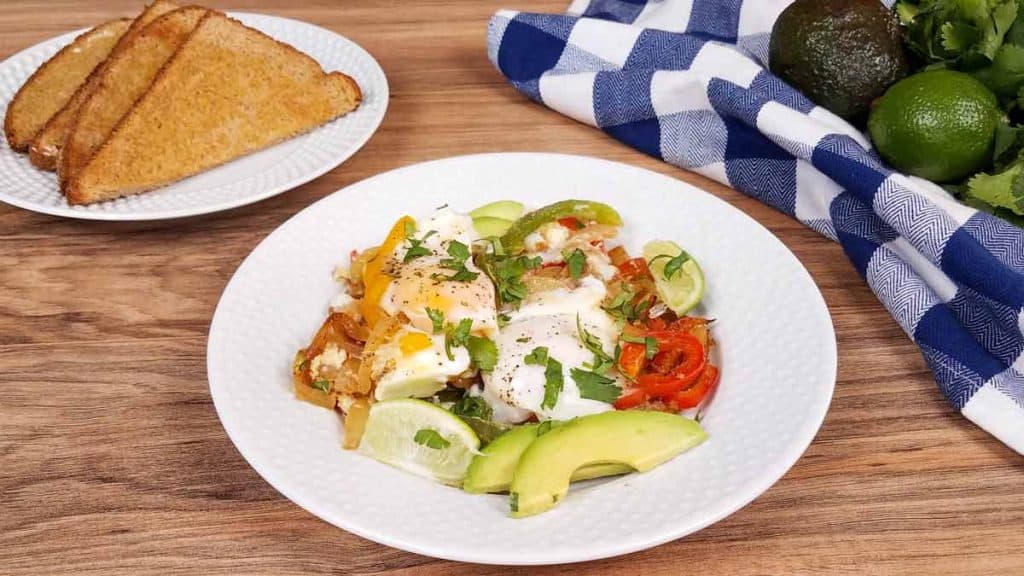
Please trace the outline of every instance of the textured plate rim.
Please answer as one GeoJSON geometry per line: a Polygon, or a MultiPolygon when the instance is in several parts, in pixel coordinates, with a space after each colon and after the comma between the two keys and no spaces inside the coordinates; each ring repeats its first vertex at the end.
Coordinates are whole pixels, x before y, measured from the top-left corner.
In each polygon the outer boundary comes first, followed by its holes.
{"type": "Polygon", "coordinates": [[[500,152],[452,156],[408,165],[377,174],[344,187],[308,206],[278,226],[257,244],[239,265],[225,286],[211,320],[207,341],[207,375],[214,408],[229,439],[248,464],[269,484],[282,495],[314,516],[334,526],[372,541],[397,549],[430,557],[454,561],[494,565],[517,566],[567,564],[612,558],[652,548],[697,532],[731,515],[757,498],[779,481],[797,462],[815,438],[825,419],[833,397],[838,369],[838,351],[833,322],[823,295],[804,265],[782,241],[769,230],[744,212],[720,198],[692,184],[640,167],[594,157],[558,153],[500,152]],[[798,432],[770,468],[745,490],[736,490],[725,502],[717,513],[704,516],[697,521],[663,531],[659,536],[630,540],[626,534],[620,545],[596,551],[584,549],[570,553],[537,553],[525,558],[509,556],[498,558],[468,550],[440,552],[428,545],[390,537],[386,530],[379,530],[349,522],[341,515],[326,513],[301,493],[279,486],[253,453],[239,444],[225,421],[218,402],[220,394],[209,377],[214,371],[214,356],[211,352],[215,335],[223,330],[225,313],[221,304],[227,295],[236,288],[236,281],[253,261],[253,255],[280,230],[307,212],[318,210],[322,204],[335,195],[350,193],[353,188],[369,186],[394,174],[486,159],[499,160],[503,158],[584,160],[648,174],[709,197],[712,201],[737,214],[782,248],[786,257],[795,264],[801,281],[810,284],[815,301],[807,303],[817,308],[830,336],[825,357],[828,386],[812,407],[814,414],[798,432]]]}
{"type": "MultiPolygon", "coordinates": [[[[260,13],[229,11],[227,15],[234,18],[258,17],[281,21],[291,25],[297,25],[315,28],[324,33],[333,35],[345,42],[358,58],[366,60],[370,65],[375,84],[379,82],[380,95],[382,105],[370,124],[371,128],[343,153],[337,156],[335,162],[329,162],[318,168],[277,186],[270,187],[260,193],[241,197],[236,201],[228,201],[214,204],[154,212],[112,212],[76,210],[72,207],[41,205],[21,198],[0,193],[0,202],[19,208],[42,214],[81,220],[138,222],[160,220],[171,220],[221,212],[250,205],[291,190],[316,179],[344,163],[363,147],[378,130],[386,114],[390,101],[390,88],[385,74],[379,63],[365,48],[343,35],[313,23],[286,17],[260,13]]],[[[84,28],[49,38],[19,51],[0,62],[0,71],[10,61],[55,42],[66,43],[91,28],[84,28]]],[[[295,137],[300,139],[310,133],[295,137]]]]}

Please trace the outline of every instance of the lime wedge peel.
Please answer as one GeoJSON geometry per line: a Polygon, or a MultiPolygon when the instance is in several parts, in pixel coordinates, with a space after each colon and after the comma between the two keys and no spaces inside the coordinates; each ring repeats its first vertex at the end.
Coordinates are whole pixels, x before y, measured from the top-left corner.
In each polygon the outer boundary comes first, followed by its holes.
{"type": "Polygon", "coordinates": [[[434,479],[446,484],[460,485],[473,458],[479,451],[480,441],[472,429],[458,417],[437,405],[417,399],[400,399],[375,403],[371,408],[359,451],[382,462],[412,473],[434,479]],[[433,431],[427,435],[444,440],[440,442],[421,443],[416,441],[417,433],[424,431],[433,431]]]}

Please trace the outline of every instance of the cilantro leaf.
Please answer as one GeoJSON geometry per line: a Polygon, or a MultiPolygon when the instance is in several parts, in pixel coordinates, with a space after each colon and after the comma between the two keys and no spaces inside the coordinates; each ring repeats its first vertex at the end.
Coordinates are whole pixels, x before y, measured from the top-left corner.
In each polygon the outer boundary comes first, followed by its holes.
{"type": "Polygon", "coordinates": [[[461,263],[466,261],[469,258],[470,254],[469,248],[464,244],[456,240],[451,240],[446,251],[451,257],[461,263]]]}
{"type": "Polygon", "coordinates": [[[574,251],[567,255],[564,255],[566,261],[569,274],[574,279],[578,279],[582,276],[586,263],[586,257],[582,250],[577,247],[574,251]]]}
{"type": "Polygon", "coordinates": [[[645,348],[645,358],[649,360],[655,356],[659,350],[659,346],[656,338],[650,337],[629,336],[624,334],[620,338],[622,341],[631,343],[644,344],[645,348]]]}
{"type": "Polygon", "coordinates": [[[535,347],[529,354],[524,357],[524,363],[527,365],[533,365],[546,366],[548,358],[548,347],[535,347]]]}
{"type": "Polygon", "coordinates": [[[472,362],[482,371],[489,371],[493,370],[496,364],[498,353],[497,348],[494,342],[488,338],[475,336],[469,336],[467,344],[467,348],[472,362]]]}
{"type": "Polygon", "coordinates": [[[663,276],[666,281],[671,280],[673,276],[677,275],[680,271],[682,266],[691,258],[687,252],[681,250],[679,255],[673,256],[666,254],[661,254],[652,259],[648,264],[652,264],[656,261],[662,258],[668,258],[663,270],[663,276]]]}
{"type": "Polygon", "coordinates": [[[556,405],[564,385],[563,367],[561,363],[552,358],[548,357],[546,365],[545,376],[545,390],[543,399],[540,407],[551,409],[556,405]]]}
{"type": "Polygon", "coordinates": [[[442,310],[426,307],[425,311],[432,323],[433,333],[437,334],[441,333],[444,329],[445,314],[442,310]]]}
{"type": "Polygon", "coordinates": [[[1002,172],[994,174],[980,173],[971,178],[968,183],[968,196],[986,203],[994,207],[1005,209],[1019,215],[1024,215],[1024,161],[1018,161],[1002,172]]]}
{"type": "Polygon", "coordinates": [[[553,426],[553,420],[547,420],[540,423],[536,431],[537,438],[545,434],[551,430],[553,426]]]}
{"type": "Polygon", "coordinates": [[[472,320],[468,318],[464,318],[457,325],[447,324],[445,331],[445,351],[449,360],[454,360],[454,356],[452,352],[452,348],[459,347],[465,347],[468,342],[472,325],[472,320]]]}
{"type": "Polygon", "coordinates": [[[421,429],[416,432],[414,438],[414,442],[432,449],[444,449],[449,447],[451,443],[435,430],[427,428],[428,429],[421,429]]]}
{"type": "Polygon", "coordinates": [[[477,258],[477,264],[487,275],[491,279],[495,286],[499,304],[516,305],[528,296],[528,290],[521,280],[526,271],[539,267],[542,261],[539,256],[535,257],[520,256],[514,257],[491,254],[484,254],[477,258]]]}
{"type": "Polygon", "coordinates": [[[611,368],[614,363],[614,359],[605,352],[601,340],[592,334],[584,328],[579,315],[577,315],[577,331],[578,337],[581,342],[588,350],[594,354],[594,359],[591,365],[591,369],[601,374],[605,373],[611,368]]]}
{"type": "Polygon", "coordinates": [[[324,392],[329,392],[331,386],[331,382],[327,379],[323,378],[319,378],[311,382],[310,386],[316,389],[320,390],[324,392]]]}
{"type": "Polygon", "coordinates": [[[453,240],[448,243],[447,252],[450,257],[441,260],[440,265],[445,268],[456,271],[450,277],[440,273],[431,274],[431,278],[437,280],[448,281],[469,282],[475,280],[479,275],[479,273],[468,270],[465,263],[470,256],[470,251],[468,246],[456,240],[453,240]]]}
{"type": "Polygon", "coordinates": [[[615,380],[593,371],[589,371],[578,368],[573,368],[570,372],[571,377],[578,387],[581,398],[597,400],[602,402],[611,403],[615,402],[621,395],[621,388],[616,384],[615,380]]]}
{"type": "Polygon", "coordinates": [[[992,60],[1017,18],[1018,12],[1018,0],[901,0],[894,6],[904,26],[907,47],[927,63],[947,61],[954,61],[960,65],[970,65],[981,59],[992,60]]]}
{"type": "Polygon", "coordinates": [[[972,71],[971,74],[999,96],[1008,97],[1015,97],[1019,89],[1024,83],[1024,47],[1010,44],[1005,44],[999,48],[991,62],[987,65],[972,71]]]}
{"type": "Polygon", "coordinates": [[[518,496],[519,496],[517,492],[509,492],[509,498],[510,508],[511,512],[518,512],[518,496]]]}
{"type": "Polygon", "coordinates": [[[435,230],[430,230],[420,239],[413,238],[411,234],[415,232],[415,226],[408,221],[405,228],[407,241],[411,244],[401,262],[408,263],[420,257],[434,254],[431,250],[421,245],[428,237],[438,232],[435,230]]]}
{"type": "Polygon", "coordinates": [[[451,408],[452,413],[462,418],[476,418],[489,421],[492,417],[492,409],[482,397],[478,396],[471,396],[467,394],[462,396],[451,408]]]}
{"type": "Polygon", "coordinates": [[[471,271],[464,267],[462,267],[452,275],[446,278],[448,281],[466,282],[470,282],[476,279],[479,275],[479,273],[471,271]]]}

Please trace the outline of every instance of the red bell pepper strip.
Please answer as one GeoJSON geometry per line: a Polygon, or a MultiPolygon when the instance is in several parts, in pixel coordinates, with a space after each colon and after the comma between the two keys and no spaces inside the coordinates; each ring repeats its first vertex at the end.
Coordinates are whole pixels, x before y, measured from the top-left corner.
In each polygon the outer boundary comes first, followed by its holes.
{"type": "Polygon", "coordinates": [[[624,342],[621,346],[621,351],[619,357],[618,368],[621,373],[631,380],[635,380],[639,375],[643,368],[646,360],[645,356],[646,348],[643,344],[624,342]]]}
{"type": "Polygon", "coordinates": [[[674,396],[673,400],[679,409],[683,409],[692,408],[698,406],[708,394],[717,385],[719,378],[719,370],[715,365],[708,364],[704,370],[693,385],[680,391],[674,396]]]}
{"type": "Polygon", "coordinates": [[[647,401],[648,397],[644,390],[635,386],[630,388],[625,389],[622,395],[614,402],[614,407],[619,410],[624,410],[633,408],[647,401]]]}
{"type": "Polygon", "coordinates": [[[583,228],[584,226],[579,219],[569,216],[571,217],[566,217],[557,219],[557,222],[562,226],[568,229],[573,230],[578,230],[583,228]]]}
{"type": "Polygon", "coordinates": [[[659,355],[682,357],[666,374],[644,374],[637,378],[638,385],[647,392],[648,396],[655,398],[669,398],[692,385],[703,372],[707,363],[706,353],[699,340],[689,334],[669,331],[654,331],[646,333],[648,337],[655,337],[660,350],[651,363],[656,365],[659,355]]]}
{"type": "Polygon", "coordinates": [[[626,278],[634,278],[636,277],[650,274],[645,258],[639,257],[627,260],[617,266],[622,276],[626,278]]]}

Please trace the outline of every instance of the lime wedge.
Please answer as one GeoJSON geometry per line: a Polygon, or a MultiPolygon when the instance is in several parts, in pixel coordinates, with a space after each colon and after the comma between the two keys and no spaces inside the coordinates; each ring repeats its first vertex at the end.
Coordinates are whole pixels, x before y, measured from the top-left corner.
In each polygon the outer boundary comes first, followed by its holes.
{"type": "Polygon", "coordinates": [[[383,462],[412,473],[435,479],[446,484],[458,485],[462,483],[467,468],[478,450],[480,442],[473,430],[459,418],[443,408],[425,401],[414,399],[400,399],[375,403],[371,408],[365,430],[359,448],[361,452],[383,462]]]}
{"type": "Polygon", "coordinates": [[[654,278],[657,291],[660,298],[677,315],[684,315],[698,304],[703,296],[705,281],[701,268],[693,258],[687,255],[679,259],[683,251],[676,243],[669,241],[650,241],[643,247],[643,255],[654,278]],[[669,267],[669,277],[666,279],[666,267],[669,267]]]}

